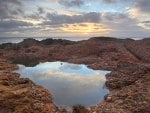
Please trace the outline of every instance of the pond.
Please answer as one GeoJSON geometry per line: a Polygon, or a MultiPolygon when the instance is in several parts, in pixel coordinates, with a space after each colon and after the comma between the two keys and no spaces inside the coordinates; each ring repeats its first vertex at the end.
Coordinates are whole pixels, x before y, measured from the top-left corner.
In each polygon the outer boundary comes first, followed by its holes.
{"type": "Polygon", "coordinates": [[[86,65],[82,64],[75,64],[64,62],[56,61],[58,62],[49,62],[41,63],[33,67],[26,67],[23,65],[18,65],[20,70],[16,71],[21,74],[21,77],[25,77],[30,79],[36,83],[48,89],[52,94],[53,95],[55,104],[58,105],[66,107],[71,107],[78,104],[88,107],[96,104],[103,100],[103,98],[109,91],[104,86],[106,80],[105,75],[111,71],[98,70],[94,70],[87,67],[86,65]]]}

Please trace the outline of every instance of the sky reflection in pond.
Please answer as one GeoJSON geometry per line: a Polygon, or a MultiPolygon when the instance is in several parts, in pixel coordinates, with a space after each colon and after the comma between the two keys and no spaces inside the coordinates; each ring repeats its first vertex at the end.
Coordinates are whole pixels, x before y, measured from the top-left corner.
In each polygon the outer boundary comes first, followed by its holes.
{"type": "Polygon", "coordinates": [[[105,74],[109,73],[109,71],[97,70],[93,70],[82,64],[73,64],[65,62],[61,62],[57,61],[58,62],[49,62],[41,63],[37,65],[34,67],[26,67],[22,65],[18,65],[19,67],[18,73],[19,73],[24,77],[30,78],[33,81],[38,84],[43,86],[49,90],[52,94],[54,98],[54,102],[58,105],[64,106],[68,106],[70,107],[74,105],[79,104],[83,105],[87,107],[96,104],[102,100],[104,96],[108,93],[108,90],[104,88],[104,84],[106,79],[105,74]]]}

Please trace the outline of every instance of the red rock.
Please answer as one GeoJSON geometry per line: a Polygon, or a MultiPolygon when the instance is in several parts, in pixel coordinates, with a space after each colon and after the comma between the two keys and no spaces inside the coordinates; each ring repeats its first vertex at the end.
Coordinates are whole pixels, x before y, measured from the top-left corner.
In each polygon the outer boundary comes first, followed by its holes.
{"type": "Polygon", "coordinates": [[[149,113],[150,111],[150,75],[150,43],[149,39],[137,40],[121,39],[107,38],[101,37],[103,38],[94,38],[84,41],[74,42],[59,40],[52,40],[38,41],[31,39],[27,39],[22,42],[18,44],[6,44],[0,45],[0,112],[5,113],[10,113],[14,112],[19,113],[28,113],[32,112],[37,113],[58,113],[69,112],[64,110],[62,111],[53,103],[51,94],[44,88],[34,84],[33,82],[27,79],[20,78],[17,74],[11,72],[11,70],[17,69],[16,65],[11,63],[15,58],[17,62],[18,60],[26,59],[20,63],[24,64],[28,61],[32,61],[25,65],[29,65],[34,64],[35,66],[38,62],[53,61],[58,60],[62,61],[66,61],[74,63],[83,63],[94,69],[102,69],[111,70],[112,72],[105,77],[107,78],[106,85],[110,92],[111,96],[106,98],[107,101],[104,101],[101,103],[92,107],[89,111],[90,113],[94,112],[101,113],[105,112],[110,113],[149,113]],[[32,60],[35,58],[36,56],[36,60],[32,60]]]}

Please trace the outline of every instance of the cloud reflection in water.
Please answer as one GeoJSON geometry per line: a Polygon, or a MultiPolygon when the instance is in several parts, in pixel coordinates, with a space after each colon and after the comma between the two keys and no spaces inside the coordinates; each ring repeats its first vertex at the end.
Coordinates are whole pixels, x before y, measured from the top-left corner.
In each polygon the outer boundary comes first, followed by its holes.
{"type": "Polygon", "coordinates": [[[41,63],[38,65],[34,67],[26,67],[22,65],[19,65],[19,69],[18,71],[23,77],[27,77],[34,81],[36,83],[43,86],[49,90],[53,94],[54,98],[54,102],[58,105],[68,106],[72,106],[76,104],[81,104],[85,106],[88,106],[93,105],[97,103],[102,100],[104,95],[108,93],[108,90],[103,88],[105,81],[106,81],[105,74],[109,73],[109,71],[95,70],[93,70],[82,64],[74,64],[63,62],[58,62],[49,62],[41,63]]]}

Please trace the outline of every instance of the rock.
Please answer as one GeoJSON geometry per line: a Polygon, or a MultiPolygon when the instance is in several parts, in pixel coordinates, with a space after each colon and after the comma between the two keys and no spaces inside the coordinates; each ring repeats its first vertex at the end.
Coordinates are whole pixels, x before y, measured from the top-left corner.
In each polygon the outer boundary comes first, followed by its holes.
{"type": "Polygon", "coordinates": [[[89,112],[84,106],[80,105],[75,105],[77,106],[73,106],[73,113],[89,113],[89,112]]]}
{"type": "MultiPolygon", "coordinates": [[[[110,113],[149,113],[150,99],[149,100],[150,82],[149,84],[150,78],[150,43],[149,39],[138,40],[124,39],[118,39],[102,37],[76,42],[61,40],[48,39],[41,41],[37,41],[33,39],[27,39],[22,42],[18,44],[13,44],[9,43],[0,45],[0,112],[5,113],[10,113],[14,112],[19,113],[28,113],[32,112],[39,113],[45,112],[46,113],[64,113],[53,103],[51,94],[43,88],[36,85],[31,81],[26,79],[20,78],[15,73],[11,73],[11,71],[17,69],[17,64],[23,64],[27,66],[34,66],[40,62],[53,61],[59,60],[60,61],[68,61],[68,62],[84,64],[88,65],[89,67],[97,70],[102,69],[111,71],[111,73],[107,74],[106,77],[107,80],[105,84],[110,91],[108,95],[104,97],[105,101],[103,101],[99,104],[92,107],[88,110],[90,113],[94,112],[101,113],[105,112],[110,113]],[[11,94],[12,90],[17,94],[11,94]],[[12,62],[16,64],[10,64],[12,62]]],[[[86,108],[78,107],[77,106],[76,110],[86,111],[86,108]]]]}
{"type": "Polygon", "coordinates": [[[21,56],[17,56],[10,59],[12,59],[12,63],[18,64],[22,64],[26,66],[34,66],[38,64],[39,63],[39,59],[35,56],[27,55],[23,55],[21,56]]]}
{"type": "Polygon", "coordinates": [[[105,95],[104,99],[105,99],[106,102],[112,102],[112,98],[111,95],[105,95]]]}
{"type": "Polygon", "coordinates": [[[2,61],[4,64],[1,68],[5,70],[4,71],[0,73],[0,113],[34,113],[32,112],[39,113],[52,113],[52,111],[57,111],[58,113],[62,113],[61,110],[58,109],[52,101],[52,97],[50,93],[47,90],[40,86],[36,85],[31,81],[29,79],[23,78],[19,78],[18,74],[12,73],[9,68],[5,68],[5,64],[10,67],[12,70],[16,68],[13,68],[14,65],[10,64],[7,62],[3,61],[0,58],[0,65],[2,61]],[[5,73],[6,72],[8,73],[5,73]]]}

